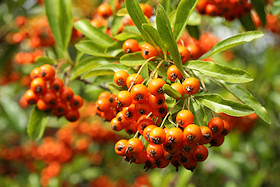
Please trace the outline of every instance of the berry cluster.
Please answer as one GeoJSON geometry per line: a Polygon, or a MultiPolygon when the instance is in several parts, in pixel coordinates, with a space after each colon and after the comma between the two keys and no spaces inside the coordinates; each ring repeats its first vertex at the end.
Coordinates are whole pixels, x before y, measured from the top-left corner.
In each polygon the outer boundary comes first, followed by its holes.
{"type": "Polygon", "coordinates": [[[83,105],[83,99],[78,95],[74,95],[72,89],[66,86],[64,86],[64,82],[59,78],[55,76],[55,69],[50,65],[46,64],[32,70],[30,74],[31,83],[30,84],[30,88],[25,92],[24,97],[25,102],[29,105],[37,104],[39,110],[47,111],[51,111],[52,114],[59,117],[61,116],[65,116],[67,120],[73,122],[78,120],[80,116],[78,109],[83,105]]]}
{"type": "Polygon", "coordinates": [[[196,8],[199,13],[202,14],[206,14],[210,16],[221,16],[230,21],[243,16],[247,14],[251,11],[252,7],[252,4],[247,0],[200,0],[197,4],[196,8]]]}
{"type": "MultiPolygon", "coordinates": [[[[162,168],[166,167],[170,162],[177,168],[182,165],[187,169],[192,170],[196,167],[197,163],[205,160],[208,155],[208,150],[203,144],[210,143],[211,146],[218,146],[222,144],[224,140],[224,136],[228,134],[231,128],[230,124],[217,117],[212,118],[208,123],[208,127],[204,126],[200,127],[194,124],[194,116],[191,111],[184,109],[178,112],[176,117],[177,127],[169,128],[163,128],[164,122],[167,116],[168,108],[165,102],[165,98],[163,90],[163,86],[167,84],[163,79],[159,78],[150,80],[146,88],[142,76],[138,74],[128,74],[125,70],[120,70],[115,73],[113,78],[115,83],[119,86],[127,87],[129,90],[122,90],[116,95],[105,92],[99,95],[97,103],[97,113],[102,117],[111,122],[111,128],[116,131],[124,129],[129,134],[135,134],[135,137],[128,140],[123,139],[116,143],[115,148],[116,153],[121,156],[125,156],[125,160],[131,162],[138,164],[145,164],[145,170],[157,167],[162,168]],[[145,148],[140,138],[136,138],[138,134],[145,139],[148,144],[145,148]],[[161,118],[164,118],[162,122],[161,118]]],[[[171,84],[172,88],[180,93],[181,97],[175,99],[179,99],[185,95],[192,95],[197,93],[200,88],[200,83],[195,77],[191,77],[184,80],[182,84],[178,82],[171,84]]],[[[177,79],[182,80],[182,75],[175,65],[171,65],[167,71],[168,78],[173,82],[177,79]]]]}
{"type": "Polygon", "coordinates": [[[178,170],[179,166],[183,166],[187,169],[193,171],[197,166],[197,162],[203,162],[208,156],[208,149],[203,145],[210,143],[211,146],[220,146],[224,140],[224,136],[230,132],[231,126],[220,118],[216,117],[212,118],[208,123],[208,127],[204,126],[198,126],[194,124],[194,115],[188,110],[181,110],[177,115],[176,120],[179,127],[173,127],[169,129],[158,127],[152,119],[148,117],[139,118],[138,124],[143,130],[138,131],[145,139],[148,144],[143,144],[140,138],[132,138],[128,140],[124,139],[118,141],[115,145],[115,151],[119,156],[124,156],[126,161],[133,162],[137,164],[145,164],[144,169],[162,168],[166,167],[171,163],[178,170]]]}

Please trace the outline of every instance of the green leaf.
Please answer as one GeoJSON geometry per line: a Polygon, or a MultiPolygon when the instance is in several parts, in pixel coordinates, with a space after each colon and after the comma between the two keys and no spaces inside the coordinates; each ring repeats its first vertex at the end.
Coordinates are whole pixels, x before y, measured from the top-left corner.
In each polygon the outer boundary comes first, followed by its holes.
{"type": "Polygon", "coordinates": [[[248,32],[242,33],[231,37],[219,42],[209,51],[200,57],[200,59],[203,59],[219,52],[221,52],[238,45],[253,41],[254,40],[262,37],[263,35],[264,34],[258,31],[250,31],[248,32]]]}
{"type": "Polygon", "coordinates": [[[84,40],[82,41],[81,41],[74,46],[80,51],[86,54],[91,54],[89,55],[104,57],[109,56],[105,54],[106,46],[104,46],[100,44],[98,44],[88,40],[84,40]]]}
{"type": "Polygon", "coordinates": [[[247,31],[251,31],[256,30],[255,27],[255,25],[250,14],[246,14],[248,15],[245,15],[241,17],[238,18],[242,25],[247,31]]]}
{"type": "Polygon", "coordinates": [[[30,139],[35,140],[35,139],[37,140],[41,138],[44,132],[48,119],[46,116],[45,112],[40,110],[35,106],[34,106],[31,113],[28,124],[27,130],[28,136],[29,134],[30,139]]]}
{"type": "Polygon", "coordinates": [[[52,59],[48,57],[43,56],[41,57],[37,57],[35,61],[36,63],[51,64],[56,64],[57,63],[56,60],[52,59]]]}
{"type": "Polygon", "coordinates": [[[236,116],[238,117],[248,115],[254,112],[251,107],[250,107],[247,105],[228,100],[225,99],[221,96],[217,94],[204,94],[206,95],[198,96],[193,97],[196,99],[204,105],[212,110],[216,113],[224,113],[232,116],[236,116]]]}
{"type": "Polygon", "coordinates": [[[131,53],[123,55],[120,59],[120,63],[128,66],[138,66],[144,64],[146,60],[144,59],[143,58],[141,54],[141,52],[137,52],[135,53],[131,53]]]}
{"type": "Polygon", "coordinates": [[[132,34],[125,32],[123,32],[119,34],[114,37],[116,39],[120,41],[124,41],[128,39],[134,39],[139,40],[141,38],[140,35],[132,34]]]}
{"type": "Polygon", "coordinates": [[[71,80],[72,80],[81,75],[89,71],[103,63],[112,63],[116,61],[116,59],[115,58],[97,57],[87,57],[83,59],[71,70],[71,80]]]}
{"type": "Polygon", "coordinates": [[[108,83],[108,87],[111,92],[116,95],[122,90],[128,89],[125,87],[121,87],[112,82],[110,83],[108,83]]]}
{"type": "Polygon", "coordinates": [[[161,0],[161,3],[164,8],[168,14],[170,11],[170,0],[161,0]]]}
{"type": "Polygon", "coordinates": [[[203,105],[196,100],[192,100],[191,105],[190,104],[191,109],[194,113],[195,119],[195,124],[200,125],[198,126],[206,125],[207,123],[207,117],[204,110],[203,105]]]}
{"type": "MultiPolygon", "coordinates": [[[[1,106],[3,110],[2,110],[6,115],[8,119],[10,122],[11,127],[13,127],[16,131],[21,132],[23,132],[25,128],[27,121],[26,115],[25,114],[21,108],[19,106],[17,102],[8,95],[5,94],[9,94],[9,92],[5,93],[6,92],[3,88],[0,89],[3,89],[0,93],[0,106],[1,106]],[[1,93],[2,91],[2,95],[1,93]]],[[[5,87],[8,89],[10,89],[11,88],[5,87]]]]}
{"type": "Polygon", "coordinates": [[[123,43],[124,42],[119,41],[118,42],[114,42],[112,45],[107,48],[106,49],[105,51],[107,55],[117,57],[115,56],[119,56],[123,54],[124,54],[122,47],[123,43]]]}
{"type": "Polygon", "coordinates": [[[176,99],[177,98],[181,98],[182,97],[180,93],[172,88],[169,84],[164,84],[164,86],[162,88],[164,93],[165,93],[169,96],[176,99]]]}
{"type": "Polygon", "coordinates": [[[262,23],[263,27],[265,27],[266,23],[266,16],[264,2],[263,4],[262,0],[252,0],[251,2],[255,9],[262,23]]]}
{"type": "Polygon", "coordinates": [[[71,37],[73,20],[71,10],[71,0],[46,0],[44,2],[46,13],[52,33],[53,33],[58,49],[59,52],[60,50],[64,52],[67,50],[71,37]]]}
{"type": "Polygon", "coordinates": [[[119,10],[118,11],[116,14],[118,16],[124,16],[128,15],[128,13],[127,8],[122,8],[119,10]]]}
{"type": "Polygon", "coordinates": [[[166,53],[166,49],[164,44],[159,35],[158,31],[152,26],[147,24],[143,24],[142,27],[143,29],[147,34],[153,42],[153,43],[155,47],[159,46],[160,48],[164,53],[165,55],[166,53]]]}
{"type": "Polygon", "coordinates": [[[141,36],[141,34],[137,27],[135,26],[125,26],[124,29],[124,31],[129,33],[141,36]]]}
{"type": "Polygon", "coordinates": [[[215,79],[223,80],[227,82],[234,83],[243,83],[248,82],[253,80],[253,79],[250,74],[243,70],[233,68],[221,65],[218,64],[213,62],[207,61],[194,60],[192,61],[188,61],[185,65],[184,63],[184,67],[189,69],[196,70],[205,75],[206,76],[211,77],[215,79]]]}
{"type": "Polygon", "coordinates": [[[147,23],[147,21],[145,17],[143,12],[142,11],[138,2],[138,0],[125,0],[126,5],[127,9],[127,10],[135,25],[138,29],[140,32],[142,36],[145,41],[151,44],[152,42],[142,28],[142,24],[145,23],[147,23]]]}
{"type": "Polygon", "coordinates": [[[134,73],[135,73],[135,70],[129,67],[122,64],[110,63],[112,64],[108,64],[100,65],[83,75],[82,78],[83,79],[90,77],[104,75],[112,75],[117,71],[122,70],[126,70],[129,74],[134,73]]]}
{"type": "Polygon", "coordinates": [[[160,37],[164,43],[166,48],[169,52],[175,64],[182,74],[185,75],[185,73],[183,69],[181,58],[178,50],[177,45],[173,36],[170,24],[166,13],[164,9],[161,4],[159,4],[157,10],[156,17],[156,21],[158,32],[160,37]]]}
{"type": "Polygon", "coordinates": [[[112,38],[103,32],[99,29],[94,27],[90,24],[89,20],[85,19],[83,19],[74,23],[74,27],[78,30],[82,32],[85,36],[89,38],[94,42],[100,44],[101,44],[108,47],[109,46],[115,42],[112,38]]]}
{"type": "Polygon", "coordinates": [[[250,92],[245,89],[240,87],[236,85],[225,85],[226,89],[227,89],[232,93],[239,99],[244,103],[245,103],[254,109],[255,113],[262,119],[266,122],[266,123],[271,124],[271,123],[270,119],[266,110],[257,100],[250,92]]]}
{"type": "Polygon", "coordinates": [[[181,0],[179,4],[177,9],[175,21],[173,34],[176,42],[178,41],[182,33],[186,27],[186,26],[188,23],[189,18],[195,8],[198,1],[199,0],[181,0]]]}

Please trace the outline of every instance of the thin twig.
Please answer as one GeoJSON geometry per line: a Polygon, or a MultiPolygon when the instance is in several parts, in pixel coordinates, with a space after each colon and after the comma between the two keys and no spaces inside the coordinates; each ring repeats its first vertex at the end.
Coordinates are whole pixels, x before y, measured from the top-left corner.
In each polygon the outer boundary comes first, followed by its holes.
{"type": "Polygon", "coordinates": [[[169,111],[166,115],[162,122],[160,127],[162,128],[167,118],[171,112],[179,102],[180,101],[179,99],[176,103],[169,111]]]}

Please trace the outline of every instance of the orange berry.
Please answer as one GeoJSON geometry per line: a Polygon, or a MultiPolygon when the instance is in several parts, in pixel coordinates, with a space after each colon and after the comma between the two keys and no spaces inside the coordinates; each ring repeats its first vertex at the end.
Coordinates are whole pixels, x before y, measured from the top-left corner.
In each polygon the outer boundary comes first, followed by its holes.
{"type": "Polygon", "coordinates": [[[121,86],[122,86],[126,85],[126,81],[129,75],[126,71],[122,70],[120,70],[116,72],[115,73],[113,77],[114,82],[118,85],[121,86]]]}
{"type": "Polygon", "coordinates": [[[123,43],[123,44],[122,48],[125,53],[133,53],[141,50],[138,43],[135,39],[129,39],[127,40],[123,43]]]}
{"type": "Polygon", "coordinates": [[[100,5],[97,10],[97,14],[102,17],[105,18],[106,18],[110,17],[113,13],[112,9],[110,5],[106,3],[104,3],[100,5]]]}
{"type": "Polygon", "coordinates": [[[45,80],[41,79],[43,78],[38,77],[36,78],[31,81],[30,88],[34,93],[39,94],[43,94],[46,90],[46,84],[45,80]]]}
{"type": "Polygon", "coordinates": [[[185,127],[188,125],[193,123],[194,121],[194,116],[191,111],[187,110],[181,110],[181,111],[177,113],[176,120],[176,121],[179,125],[180,126],[184,128],[185,127]]]}
{"type": "Polygon", "coordinates": [[[153,129],[152,129],[149,135],[150,139],[150,143],[151,142],[155,144],[161,144],[165,141],[166,137],[166,133],[165,132],[162,128],[158,127],[157,127],[153,129]]]}
{"type": "Polygon", "coordinates": [[[183,76],[179,70],[176,66],[177,65],[171,65],[167,70],[167,76],[169,80],[173,82],[177,79],[181,80],[183,77],[183,76]]]}
{"type": "Polygon", "coordinates": [[[182,46],[178,46],[179,53],[181,57],[182,62],[183,64],[189,60],[191,56],[191,54],[187,47],[182,46]]]}
{"type": "Polygon", "coordinates": [[[62,101],[69,101],[73,98],[74,94],[71,88],[67,87],[63,87],[60,93],[60,97],[62,101]]]}
{"type": "Polygon", "coordinates": [[[142,57],[145,59],[150,59],[151,57],[155,57],[150,60],[155,60],[156,58],[159,54],[158,50],[150,44],[149,43],[145,43],[140,46],[142,53],[142,57]]]}
{"type": "Polygon", "coordinates": [[[184,84],[182,84],[184,92],[189,95],[192,95],[198,92],[200,88],[200,84],[198,80],[196,78],[192,77],[191,77],[187,79],[182,83],[184,84]]]}
{"type": "Polygon", "coordinates": [[[163,80],[164,79],[158,78],[151,80],[149,84],[148,85],[148,89],[150,93],[156,96],[163,94],[164,94],[162,87],[165,86],[163,85],[167,83],[163,80]]]}
{"type": "Polygon", "coordinates": [[[120,91],[117,96],[118,102],[118,106],[124,107],[128,107],[132,102],[132,98],[130,92],[126,91],[120,91]]]}
{"type": "Polygon", "coordinates": [[[133,84],[133,85],[137,84],[141,84],[143,81],[143,79],[141,75],[139,73],[138,76],[135,72],[134,74],[129,75],[126,80],[126,84],[128,88],[133,84]]]}
{"type": "Polygon", "coordinates": [[[187,126],[184,130],[184,136],[186,139],[186,140],[190,142],[197,143],[201,140],[202,136],[201,130],[200,130],[199,126],[198,126],[194,124],[191,124],[187,126]]]}

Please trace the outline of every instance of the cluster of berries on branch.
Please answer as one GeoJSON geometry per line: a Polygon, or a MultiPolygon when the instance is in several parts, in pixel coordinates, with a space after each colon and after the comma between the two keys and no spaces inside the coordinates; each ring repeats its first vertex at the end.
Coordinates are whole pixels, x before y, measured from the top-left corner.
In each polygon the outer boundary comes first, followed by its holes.
{"type": "Polygon", "coordinates": [[[65,87],[63,80],[55,76],[55,69],[50,64],[45,64],[32,70],[30,74],[31,83],[30,84],[30,88],[25,93],[23,97],[24,100],[22,102],[25,100],[26,105],[32,105],[36,104],[38,109],[44,111],[48,112],[58,117],[65,116],[68,121],[74,122],[78,120],[80,116],[78,109],[82,107],[83,103],[83,99],[79,95],[75,95],[72,89],[66,85],[65,87]]]}

